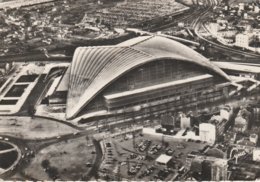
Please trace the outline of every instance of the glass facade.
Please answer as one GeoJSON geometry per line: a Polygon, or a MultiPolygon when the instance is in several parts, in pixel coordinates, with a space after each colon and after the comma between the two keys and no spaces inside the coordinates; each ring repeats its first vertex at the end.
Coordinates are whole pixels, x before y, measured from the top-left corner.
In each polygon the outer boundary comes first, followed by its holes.
{"type": "Polygon", "coordinates": [[[153,112],[171,110],[194,106],[200,104],[205,104],[209,102],[213,102],[222,98],[223,98],[223,87],[217,88],[214,85],[226,82],[223,78],[210,72],[202,67],[191,63],[171,60],[162,60],[148,63],[139,67],[135,68],[116,80],[104,90],[95,97],[83,110],[79,115],[101,110],[107,110],[111,112],[116,112],[116,110],[132,108],[138,106],[142,107],[142,112],[153,112]],[[105,99],[105,96],[145,88],[156,85],[181,80],[192,78],[198,76],[204,75],[207,74],[213,75],[211,77],[186,83],[165,87],[158,89],[141,92],[137,94],[130,94],[129,96],[119,97],[112,99],[105,99]]]}

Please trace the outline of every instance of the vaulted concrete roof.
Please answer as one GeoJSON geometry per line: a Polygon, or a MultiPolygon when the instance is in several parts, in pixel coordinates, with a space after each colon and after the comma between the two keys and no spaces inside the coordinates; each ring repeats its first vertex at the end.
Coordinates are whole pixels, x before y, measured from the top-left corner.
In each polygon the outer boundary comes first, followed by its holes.
{"type": "Polygon", "coordinates": [[[69,81],[69,88],[68,95],[66,116],[68,119],[76,117],[77,114],[99,93],[107,86],[115,80],[127,72],[143,64],[153,61],[165,59],[176,60],[194,63],[203,67],[221,76],[227,80],[230,80],[226,74],[216,66],[212,64],[204,57],[190,48],[178,42],[159,36],[143,36],[135,38],[114,46],[81,47],[77,48],[74,54],[71,69],[69,81]]]}

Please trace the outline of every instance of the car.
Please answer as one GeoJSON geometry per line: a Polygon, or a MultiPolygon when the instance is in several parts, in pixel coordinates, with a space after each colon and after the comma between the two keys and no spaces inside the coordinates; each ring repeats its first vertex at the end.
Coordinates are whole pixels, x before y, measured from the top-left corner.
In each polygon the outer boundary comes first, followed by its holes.
{"type": "Polygon", "coordinates": [[[170,156],[175,152],[171,149],[167,149],[169,150],[166,150],[166,155],[170,155],[170,156]]]}
{"type": "Polygon", "coordinates": [[[159,150],[161,150],[162,146],[158,144],[157,146],[156,144],[156,149],[159,150]]]}
{"type": "Polygon", "coordinates": [[[106,143],[106,147],[109,147],[107,148],[111,147],[111,143],[106,143]]]}
{"type": "Polygon", "coordinates": [[[79,132],[74,132],[73,135],[75,136],[79,134],[79,132]]]}
{"type": "Polygon", "coordinates": [[[121,162],[121,166],[128,164],[125,162],[121,162]]]}
{"type": "Polygon", "coordinates": [[[58,139],[59,139],[62,137],[60,136],[55,137],[58,139]]]}
{"type": "Polygon", "coordinates": [[[136,167],[136,169],[140,170],[139,169],[141,168],[142,164],[143,163],[138,163],[136,167]]]}
{"type": "Polygon", "coordinates": [[[87,163],[86,164],[87,167],[92,167],[92,163],[89,162],[87,163]]]}
{"type": "Polygon", "coordinates": [[[142,174],[138,176],[138,179],[141,179],[145,176],[142,174]]]}
{"type": "Polygon", "coordinates": [[[180,144],[178,144],[177,147],[179,149],[184,149],[185,148],[184,145],[180,144]]]}
{"type": "Polygon", "coordinates": [[[5,141],[9,141],[9,138],[4,138],[5,141]]]}
{"type": "Polygon", "coordinates": [[[138,155],[136,154],[130,154],[130,158],[133,159],[137,158],[138,155]]]}
{"type": "Polygon", "coordinates": [[[0,140],[3,140],[3,137],[0,136],[0,140]]]}

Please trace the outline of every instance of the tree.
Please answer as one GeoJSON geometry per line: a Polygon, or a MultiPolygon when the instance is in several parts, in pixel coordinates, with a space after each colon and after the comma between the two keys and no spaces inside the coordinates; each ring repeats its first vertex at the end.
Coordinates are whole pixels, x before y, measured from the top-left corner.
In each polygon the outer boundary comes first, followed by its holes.
{"type": "Polygon", "coordinates": [[[59,175],[58,169],[55,167],[50,167],[47,171],[49,177],[54,180],[58,178],[58,173],[59,175]]]}
{"type": "Polygon", "coordinates": [[[44,168],[49,168],[50,164],[50,163],[48,159],[46,159],[42,161],[41,166],[44,168]]]}
{"type": "Polygon", "coordinates": [[[168,142],[164,142],[165,148],[168,148],[169,147],[169,143],[168,142]]]}
{"type": "Polygon", "coordinates": [[[99,24],[101,22],[99,18],[96,18],[96,24],[99,24]]]}

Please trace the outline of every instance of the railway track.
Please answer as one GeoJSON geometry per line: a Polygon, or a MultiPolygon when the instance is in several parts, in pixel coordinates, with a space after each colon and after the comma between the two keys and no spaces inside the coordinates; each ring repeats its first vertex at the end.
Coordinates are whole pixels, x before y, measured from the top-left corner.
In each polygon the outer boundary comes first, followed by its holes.
{"type": "Polygon", "coordinates": [[[259,54],[251,53],[235,49],[231,47],[223,45],[207,39],[200,35],[199,30],[200,28],[204,28],[205,30],[204,19],[209,15],[216,5],[217,5],[220,3],[216,0],[207,0],[208,8],[203,12],[192,22],[191,26],[195,33],[197,37],[201,40],[205,42],[210,46],[229,53],[238,55],[242,58],[257,59],[255,60],[260,59],[260,55],[259,54]]]}

